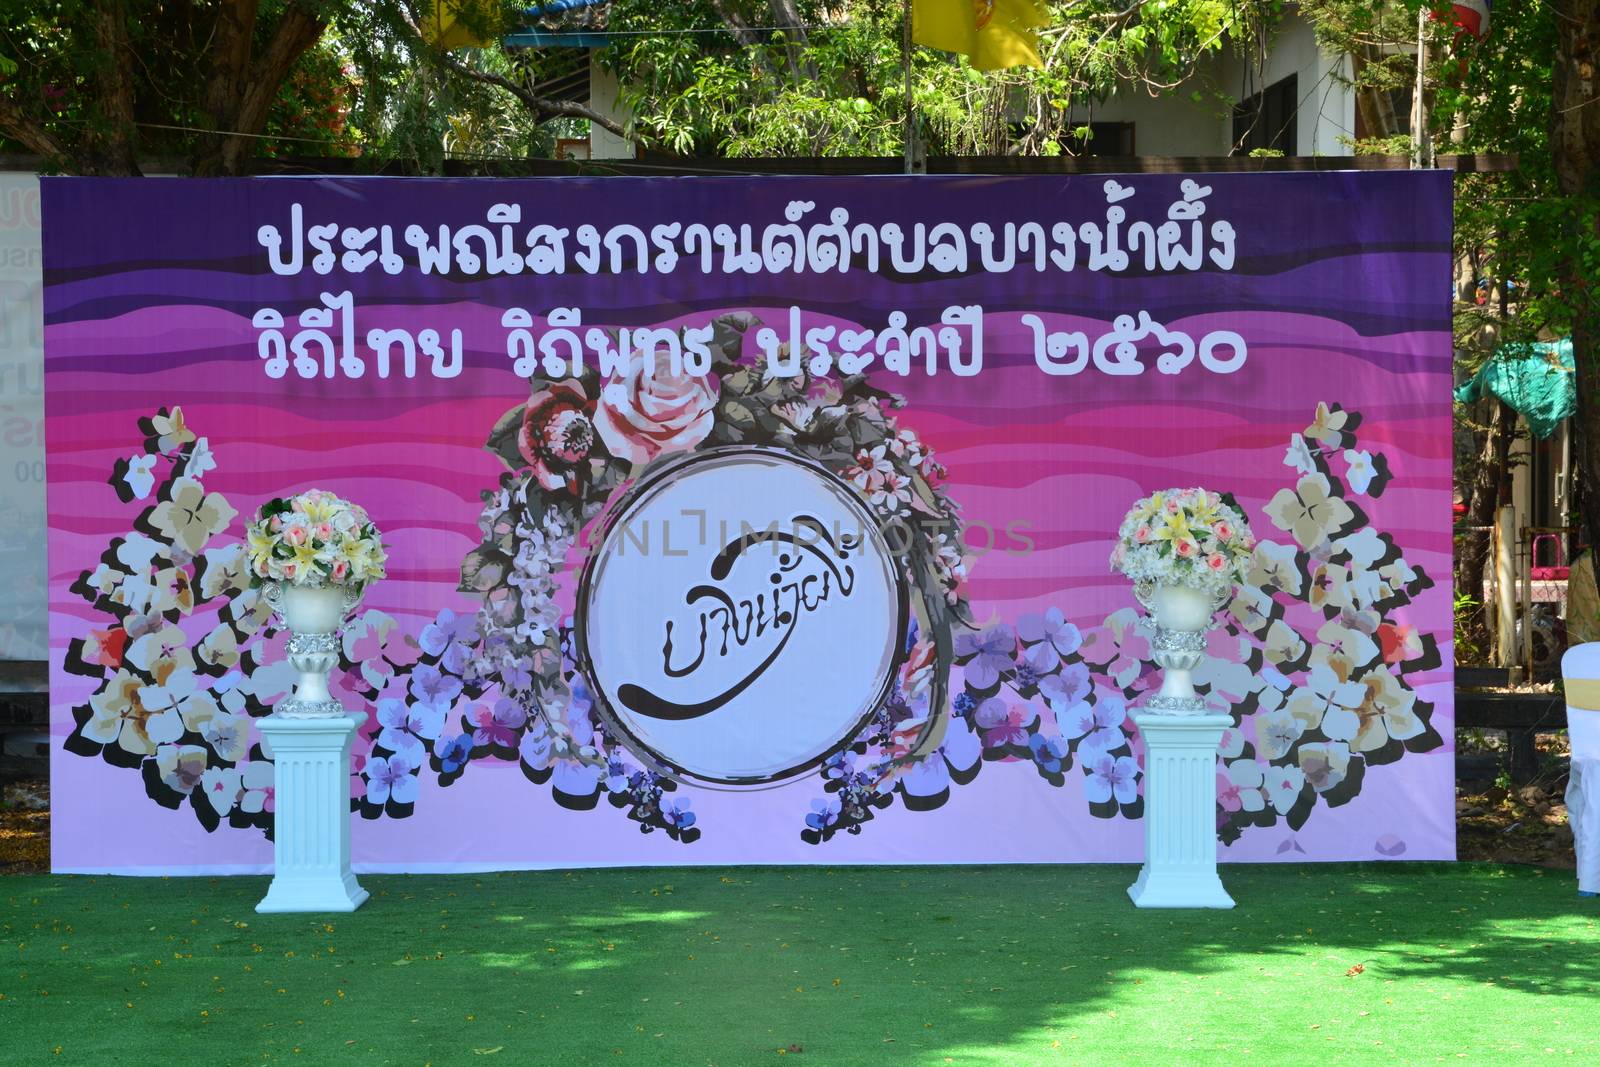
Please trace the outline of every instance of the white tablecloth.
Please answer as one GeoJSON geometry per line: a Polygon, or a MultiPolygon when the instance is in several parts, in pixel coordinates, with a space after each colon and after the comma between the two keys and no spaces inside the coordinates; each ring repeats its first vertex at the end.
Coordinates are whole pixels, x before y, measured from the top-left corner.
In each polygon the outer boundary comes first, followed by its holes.
{"type": "Polygon", "coordinates": [[[1576,849],[1578,882],[1580,892],[1600,894],[1600,757],[1579,757],[1572,760],[1569,781],[1565,797],[1576,849]]]}

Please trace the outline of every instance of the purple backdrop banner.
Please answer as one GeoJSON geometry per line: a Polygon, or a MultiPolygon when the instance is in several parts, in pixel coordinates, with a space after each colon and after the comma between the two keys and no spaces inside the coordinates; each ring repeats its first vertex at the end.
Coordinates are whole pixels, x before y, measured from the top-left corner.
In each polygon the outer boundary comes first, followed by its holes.
{"type": "Polygon", "coordinates": [[[1160,681],[1127,581],[1106,566],[1123,512],[1153,490],[1200,485],[1236,498],[1260,540],[1243,588],[1212,629],[1200,690],[1235,719],[1219,751],[1217,825],[1224,860],[1454,858],[1450,558],[1450,175],[1441,172],[1254,175],[805,179],[43,181],[54,868],[68,872],[260,871],[269,863],[275,777],[255,724],[291,686],[282,633],[250,579],[242,527],[266,498],[319,486],[364,505],[385,536],[390,568],[345,628],[335,694],[364,714],[350,782],[358,870],[453,870],[617,864],[1130,861],[1140,856],[1144,752],[1130,714],[1160,681]]]}

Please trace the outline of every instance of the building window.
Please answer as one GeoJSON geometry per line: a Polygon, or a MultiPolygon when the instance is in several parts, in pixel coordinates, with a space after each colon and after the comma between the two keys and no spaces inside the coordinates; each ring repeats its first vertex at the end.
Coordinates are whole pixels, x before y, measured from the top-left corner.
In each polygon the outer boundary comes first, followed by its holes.
{"type": "Polygon", "coordinates": [[[1081,139],[1074,136],[1070,140],[1070,149],[1073,154],[1091,156],[1135,156],[1134,124],[1130,122],[1090,122],[1088,126],[1088,135],[1081,139]]]}
{"type": "Polygon", "coordinates": [[[1287,155],[1297,155],[1296,113],[1299,102],[1296,75],[1290,75],[1235,106],[1233,114],[1233,130],[1234,154],[1248,154],[1255,149],[1272,149],[1287,155]]]}

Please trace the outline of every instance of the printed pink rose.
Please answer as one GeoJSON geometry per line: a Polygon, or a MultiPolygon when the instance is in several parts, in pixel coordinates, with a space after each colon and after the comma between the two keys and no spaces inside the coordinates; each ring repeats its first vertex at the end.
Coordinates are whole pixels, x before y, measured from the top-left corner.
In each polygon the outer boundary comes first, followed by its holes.
{"type": "Polygon", "coordinates": [[[580,473],[594,443],[593,404],[574,383],[557,383],[531,401],[525,410],[518,440],[519,451],[542,486],[552,490],[564,487],[576,494],[580,473]]]}
{"type": "Polygon", "coordinates": [[[1230,524],[1224,520],[1216,523],[1214,527],[1214,532],[1217,538],[1224,541],[1230,540],[1234,532],[1230,524]]]}
{"type": "Polygon", "coordinates": [[[1205,561],[1205,565],[1212,571],[1220,571],[1225,568],[1226,562],[1223,556],[1219,554],[1208,556],[1205,561]]]}
{"type": "Polygon", "coordinates": [[[1139,543],[1148,543],[1152,535],[1150,527],[1146,525],[1141,525],[1135,533],[1135,540],[1139,543]]]}
{"type": "Polygon", "coordinates": [[[594,425],[606,447],[617,457],[637,463],[648,462],[660,455],[691,450],[707,438],[712,428],[718,392],[709,377],[670,373],[661,359],[652,374],[646,372],[644,354],[636,352],[623,376],[615,376],[603,387],[594,425]]]}
{"type": "Polygon", "coordinates": [[[1174,542],[1175,551],[1178,556],[1185,559],[1192,558],[1198,550],[1198,546],[1192,540],[1181,538],[1174,542]]]}
{"type": "Polygon", "coordinates": [[[305,543],[306,539],[306,531],[304,527],[296,525],[288,528],[284,534],[284,540],[289,544],[293,546],[299,546],[305,543]]]}

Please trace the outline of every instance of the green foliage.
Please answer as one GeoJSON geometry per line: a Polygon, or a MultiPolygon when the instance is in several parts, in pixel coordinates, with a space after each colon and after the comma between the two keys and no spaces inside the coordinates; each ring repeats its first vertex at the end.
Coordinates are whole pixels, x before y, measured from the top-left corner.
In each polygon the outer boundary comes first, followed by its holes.
{"type": "Polygon", "coordinates": [[[1475,665],[1487,661],[1486,651],[1479,640],[1483,635],[1480,620],[1481,602],[1469,594],[1457,592],[1453,600],[1454,623],[1454,650],[1455,662],[1459,665],[1475,665]]]}
{"type": "MultiPolygon", "coordinates": [[[[106,141],[119,137],[138,158],[177,161],[196,158],[206,148],[207,132],[221,127],[205,105],[221,4],[126,0],[118,29],[130,60],[126,87],[114,86],[115,65],[95,18],[100,6],[90,0],[0,0],[0,151],[40,152],[37,142],[47,139],[61,148],[55,166],[89,173],[102,167],[106,141]]],[[[325,31],[270,90],[275,94],[264,124],[251,134],[254,154],[269,156],[345,156],[369,154],[433,169],[448,155],[511,157],[548,154],[554,138],[547,116],[535,116],[504,91],[456,75],[420,45],[412,27],[416,13],[406,5],[361,3],[356,0],[305,0],[305,8],[328,20],[325,31]]],[[[546,56],[492,48],[459,52],[466,63],[518,80],[537,78],[546,56]]],[[[235,89],[242,94],[293,4],[291,0],[261,0],[252,36],[251,57],[235,89]]],[[[506,18],[496,5],[491,18],[506,18]]]]}
{"type": "MultiPolygon", "coordinates": [[[[677,153],[740,156],[825,155],[895,155],[902,150],[906,93],[901,47],[903,5],[896,0],[801,1],[795,5],[803,30],[738,29],[772,26],[778,4],[725,0],[613,0],[608,26],[623,33],[600,58],[618,73],[640,137],[677,153]]],[[[1221,99],[1219,88],[1206,82],[1208,60],[1227,48],[1250,49],[1276,21],[1282,5],[1274,0],[1241,4],[1212,0],[1162,0],[1130,5],[1123,0],[1071,0],[1053,7],[1054,23],[1040,34],[1043,70],[973,71],[961,57],[920,48],[913,52],[911,93],[930,153],[1059,155],[1081,144],[1084,117],[1113,91],[1163,93],[1182,90],[1205,99],[1221,99]]]]}

